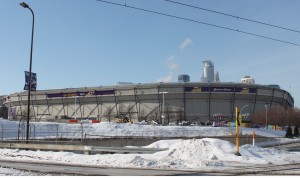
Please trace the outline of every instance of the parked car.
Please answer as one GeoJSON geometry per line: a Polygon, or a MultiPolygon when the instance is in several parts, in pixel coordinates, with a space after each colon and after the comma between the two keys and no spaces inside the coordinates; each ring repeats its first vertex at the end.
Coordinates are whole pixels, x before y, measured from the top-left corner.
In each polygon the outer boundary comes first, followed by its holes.
{"type": "Polygon", "coordinates": [[[188,126],[192,124],[190,121],[182,121],[181,123],[177,123],[181,126],[188,126]]]}
{"type": "Polygon", "coordinates": [[[176,126],[176,123],[174,121],[173,123],[169,123],[170,126],[176,126]]]}

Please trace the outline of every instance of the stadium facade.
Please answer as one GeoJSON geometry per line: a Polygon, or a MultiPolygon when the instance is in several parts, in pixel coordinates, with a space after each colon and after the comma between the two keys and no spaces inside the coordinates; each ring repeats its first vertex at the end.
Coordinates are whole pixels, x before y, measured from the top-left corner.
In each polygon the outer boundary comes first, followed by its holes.
{"type": "MultiPolygon", "coordinates": [[[[202,122],[210,122],[219,119],[234,119],[235,113],[235,107],[238,107],[245,116],[245,119],[251,121],[255,112],[268,110],[278,107],[282,107],[286,108],[294,106],[294,101],[292,96],[286,91],[274,86],[239,83],[227,83],[219,82],[214,83],[192,82],[177,82],[173,83],[126,84],[111,86],[59,89],[47,90],[40,90],[32,93],[31,99],[32,119],[38,121],[50,119],[63,120],[70,118],[83,119],[95,119],[105,121],[113,121],[115,116],[126,115],[134,122],[146,120],[159,122],[164,121],[165,124],[181,121],[202,122]]],[[[6,104],[9,108],[9,114],[10,118],[21,118],[26,116],[27,102],[27,91],[19,93],[11,94],[6,99],[6,104]]]]}

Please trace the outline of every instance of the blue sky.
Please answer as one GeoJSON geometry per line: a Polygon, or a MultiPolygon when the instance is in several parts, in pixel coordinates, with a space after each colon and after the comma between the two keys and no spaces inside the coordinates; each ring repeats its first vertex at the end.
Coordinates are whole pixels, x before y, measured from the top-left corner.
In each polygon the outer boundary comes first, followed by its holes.
{"type": "MultiPolygon", "coordinates": [[[[26,2],[33,10],[35,14],[35,30],[33,54],[33,72],[37,73],[39,90],[48,89],[108,85],[113,85],[119,82],[150,83],[160,81],[166,81],[176,82],[179,74],[188,74],[194,82],[200,81],[202,73],[202,61],[211,59],[219,73],[222,82],[239,82],[242,77],[246,75],[252,76],[258,84],[277,84],[291,93],[294,98],[296,107],[300,107],[299,81],[300,55],[300,47],[269,40],[199,24],[134,10],[102,3],[95,0],[42,0],[27,0],[26,2]]],[[[0,57],[2,77],[0,88],[0,95],[23,91],[24,83],[24,71],[28,71],[29,63],[32,17],[30,11],[18,5],[22,1],[10,0],[1,0],[0,21],[1,25],[0,36],[0,57]]],[[[186,0],[181,2],[238,16],[265,22],[272,24],[299,30],[300,4],[299,0],[203,0],[186,0]]],[[[107,0],[120,3],[183,17],[279,39],[300,44],[300,33],[290,32],[211,13],[169,3],[162,0],[107,0]]]]}

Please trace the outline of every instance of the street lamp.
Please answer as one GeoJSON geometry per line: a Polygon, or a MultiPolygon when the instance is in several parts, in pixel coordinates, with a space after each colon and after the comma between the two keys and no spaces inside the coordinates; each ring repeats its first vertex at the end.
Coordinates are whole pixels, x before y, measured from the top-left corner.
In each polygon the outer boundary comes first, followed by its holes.
{"type": "Polygon", "coordinates": [[[162,126],[164,123],[164,117],[165,119],[164,112],[164,94],[167,94],[169,92],[160,92],[158,93],[163,95],[163,99],[162,110],[162,117],[161,115],[162,121],[162,126]]]}
{"type": "Polygon", "coordinates": [[[268,131],[268,125],[267,122],[268,124],[267,113],[267,105],[265,105],[266,117],[266,127],[268,131]]]}
{"type": "Polygon", "coordinates": [[[29,72],[29,76],[28,93],[28,102],[27,107],[28,105],[27,114],[27,122],[26,139],[26,143],[28,143],[29,137],[29,127],[30,111],[30,103],[31,87],[31,77],[32,73],[31,75],[32,69],[32,56],[33,44],[34,28],[34,14],[31,8],[24,2],[20,3],[21,6],[30,10],[32,14],[33,20],[32,25],[32,29],[31,44],[30,61],[29,72]]]}

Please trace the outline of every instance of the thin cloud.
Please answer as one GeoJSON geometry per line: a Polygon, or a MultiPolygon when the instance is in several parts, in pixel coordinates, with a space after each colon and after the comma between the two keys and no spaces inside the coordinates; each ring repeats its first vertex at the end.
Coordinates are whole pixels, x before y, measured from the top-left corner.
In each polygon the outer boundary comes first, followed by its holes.
{"type": "Polygon", "coordinates": [[[176,61],[176,56],[174,55],[172,55],[167,58],[166,57],[165,64],[167,68],[167,71],[168,75],[164,77],[159,78],[157,81],[158,82],[172,82],[174,77],[174,75],[178,70],[180,66],[176,61]]]}
{"type": "Polygon", "coordinates": [[[179,49],[182,50],[189,46],[193,43],[191,39],[189,38],[187,38],[180,44],[179,49]]]}
{"type": "Polygon", "coordinates": [[[173,78],[173,72],[169,72],[167,76],[165,77],[163,77],[156,81],[159,82],[172,82],[173,78]]]}
{"type": "Polygon", "coordinates": [[[171,70],[175,70],[179,68],[179,64],[176,62],[176,57],[177,56],[173,55],[169,57],[168,57],[166,61],[166,63],[167,67],[171,70]]]}

